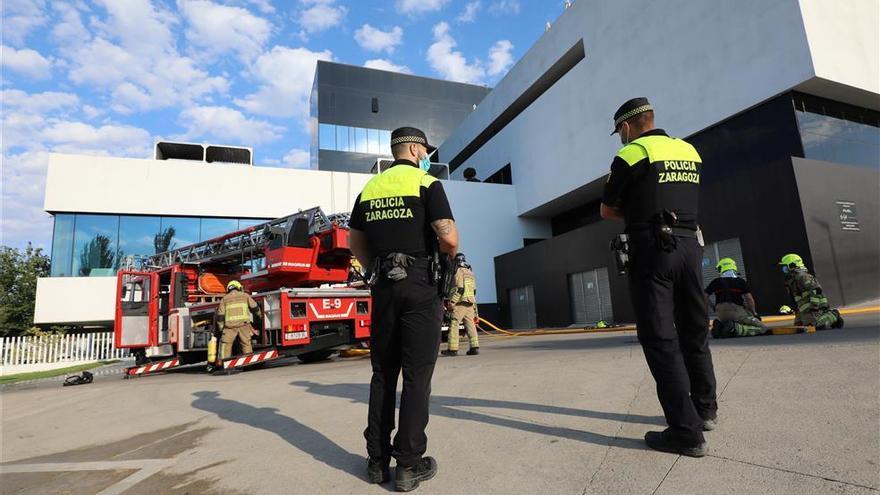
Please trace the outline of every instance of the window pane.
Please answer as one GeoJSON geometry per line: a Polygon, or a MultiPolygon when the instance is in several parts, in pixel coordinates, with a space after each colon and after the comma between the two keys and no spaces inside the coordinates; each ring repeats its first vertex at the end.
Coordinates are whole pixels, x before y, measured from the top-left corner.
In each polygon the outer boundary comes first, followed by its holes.
{"type": "Polygon", "coordinates": [[[73,254],[74,222],[75,215],[71,214],[58,214],[54,216],[54,225],[51,258],[51,276],[72,276],[71,269],[73,254]]]}
{"type": "Polygon", "coordinates": [[[119,221],[119,217],[111,215],[77,215],[75,225],[73,267],[72,271],[75,276],[103,276],[114,275],[118,260],[117,256],[119,221]]]}
{"type": "Polygon", "coordinates": [[[268,220],[256,219],[239,219],[238,224],[238,229],[241,230],[251,226],[260,224],[265,222],[268,220]]]}
{"type": "Polygon", "coordinates": [[[380,148],[379,153],[383,155],[391,155],[390,145],[390,141],[391,131],[383,130],[379,130],[379,142],[380,148]]]}
{"type": "Polygon", "coordinates": [[[380,152],[379,131],[375,129],[368,129],[368,137],[367,135],[368,143],[368,153],[375,154],[379,154],[380,152]]]}
{"type": "Polygon", "coordinates": [[[327,150],[336,150],[336,130],[334,125],[330,124],[320,124],[319,129],[319,148],[327,150]]]}
{"type": "Polygon", "coordinates": [[[149,256],[156,254],[156,242],[160,235],[160,217],[136,216],[120,216],[119,243],[119,266],[122,266],[126,256],[140,257],[149,256]]]}
{"type": "Polygon", "coordinates": [[[336,151],[349,151],[349,128],[344,126],[336,126],[336,151]]]}
{"type": "Polygon", "coordinates": [[[157,252],[163,252],[172,249],[178,248],[199,242],[200,218],[182,217],[162,217],[160,235],[157,240],[156,247],[157,252]]]}
{"type": "Polygon", "coordinates": [[[363,128],[355,128],[356,142],[356,147],[355,151],[361,153],[368,153],[367,134],[367,130],[363,128]]]}
{"type": "Polygon", "coordinates": [[[201,231],[200,240],[203,241],[215,238],[238,230],[238,219],[203,218],[201,224],[201,231]]]}

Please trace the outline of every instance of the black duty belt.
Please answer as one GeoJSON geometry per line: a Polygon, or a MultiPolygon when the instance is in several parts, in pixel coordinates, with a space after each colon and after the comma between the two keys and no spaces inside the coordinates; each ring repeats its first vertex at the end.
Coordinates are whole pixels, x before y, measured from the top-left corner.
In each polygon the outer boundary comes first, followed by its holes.
{"type": "MultiPolygon", "coordinates": [[[[638,235],[653,235],[653,229],[656,228],[652,225],[648,224],[644,226],[627,226],[625,230],[627,234],[638,235]]],[[[697,228],[679,227],[671,227],[672,234],[677,237],[693,238],[697,237],[697,228]]]]}

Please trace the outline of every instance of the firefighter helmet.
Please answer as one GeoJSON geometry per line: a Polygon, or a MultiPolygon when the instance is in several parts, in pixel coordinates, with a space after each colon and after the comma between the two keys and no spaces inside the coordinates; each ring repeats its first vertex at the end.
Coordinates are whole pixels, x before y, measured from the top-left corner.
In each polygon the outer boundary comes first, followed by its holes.
{"type": "Polygon", "coordinates": [[[794,313],[793,312],[792,310],[788,305],[784,305],[779,308],[779,313],[781,314],[785,314],[785,315],[794,313]]]}
{"type": "Polygon", "coordinates": [[[229,292],[233,290],[243,290],[242,284],[238,281],[236,280],[232,280],[226,285],[227,292],[229,292]]]}
{"type": "Polygon", "coordinates": [[[717,272],[721,273],[732,270],[733,271],[739,271],[735,261],[731,258],[722,258],[716,266],[717,272]]]}
{"type": "Polygon", "coordinates": [[[783,256],[779,264],[791,268],[804,268],[805,266],[803,260],[799,255],[792,253],[783,256]]]}

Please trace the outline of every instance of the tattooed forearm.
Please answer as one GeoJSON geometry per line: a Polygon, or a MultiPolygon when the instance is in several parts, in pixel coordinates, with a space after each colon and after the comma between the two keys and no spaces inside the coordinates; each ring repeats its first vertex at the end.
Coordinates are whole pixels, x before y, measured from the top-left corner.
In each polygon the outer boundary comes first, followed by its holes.
{"type": "Polygon", "coordinates": [[[441,219],[432,223],[432,226],[435,232],[438,236],[443,236],[447,235],[451,232],[453,224],[452,220],[446,219],[441,219]]]}

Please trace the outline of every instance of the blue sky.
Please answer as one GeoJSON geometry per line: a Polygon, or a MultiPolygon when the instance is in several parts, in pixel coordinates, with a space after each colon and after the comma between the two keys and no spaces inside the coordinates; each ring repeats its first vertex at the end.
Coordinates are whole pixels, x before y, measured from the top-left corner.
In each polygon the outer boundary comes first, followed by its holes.
{"type": "Polygon", "coordinates": [[[255,165],[282,167],[306,167],[308,163],[307,103],[316,61],[320,59],[491,86],[495,85],[563,10],[562,0],[293,0],[98,0],[4,0],[2,54],[2,244],[22,248],[28,241],[49,248],[52,220],[42,209],[47,155],[50,151],[150,158],[155,139],[167,139],[253,146],[255,165]]]}

